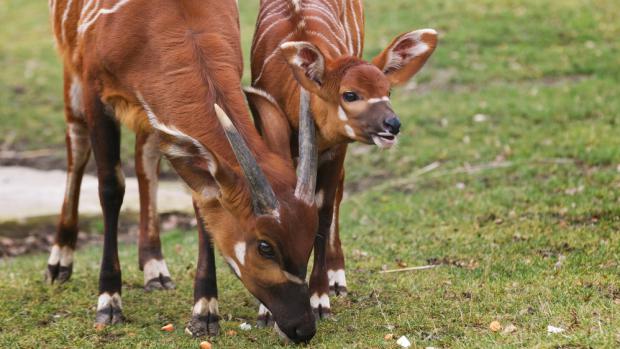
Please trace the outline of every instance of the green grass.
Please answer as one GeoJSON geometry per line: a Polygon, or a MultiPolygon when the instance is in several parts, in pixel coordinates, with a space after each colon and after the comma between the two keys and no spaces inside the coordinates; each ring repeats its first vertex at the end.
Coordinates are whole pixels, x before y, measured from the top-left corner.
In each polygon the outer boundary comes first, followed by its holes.
{"type": "MultiPolygon", "coordinates": [[[[405,124],[400,146],[390,152],[359,145],[351,147],[347,167],[347,197],[343,204],[341,223],[351,297],[333,300],[334,320],[321,322],[311,348],[397,348],[395,340],[384,341],[384,334],[407,335],[414,347],[469,348],[612,348],[620,346],[620,290],[620,139],[617,135],[620,121],[620,25],[617,20],[620,5],[614,0],[579,0],[551,1],[517,0],[443,1],[367,0],[367,55],[376,54],[395,34],[415,28],[430,27],[440,30],[441,43],[429,64],[416,79],[418,84],[394,91],[394,106],[405,124]],[[399,260],[411,266],[424,265],[435,258],[447,264],[433,270],[379,275],[381,267],[397,268],[399,260]],[[511,334],[494,333],[488,329],[492,320],[518,328],[511,334]],[[567,329],[563,334],[547,335],[548,324],[567,329]],[[429,172],[420,170],[437,161],[438,167],[429,172]],[[473,120],[476,113],[486,115],[484,123],[473,120]]],[[[86,248],[77,252],[74,279],[66,285],[50,288],[42,283],[45,254],[0,261],[0,347],[59,347],[162,348],[197,347],[199,341],[187,337],[182,330],[189,316],[197,241],[195,232],[177,231],[164,236],[164,249],[178,289],[170,293],[145,294],[141,289],[142,276],[137,267],[136,246],[125,246],[120,250],[124,276],[123,302],[128,323],[97,333],[92,328],[100,247],[86,248]],[[171,321],[178,327],[174,333],[161,333],[158,328],[171,321]]],[[[44,1],[7,0],[0,3],[0,134],[15,132],[19,148],[63,147],[60,68],[51,44],[44,1]]],[[[223,330],[236,329],[236,336],[223,335],[213,340],[216,348],[278,347],[277,335],[268,330],[238,331],[240,321],[252,321],[257,310],[253,299],[218,260],[223,330]]],[[[256,12],[255,3],[241,2],[244,47],[247,54],[256,12]]]]}

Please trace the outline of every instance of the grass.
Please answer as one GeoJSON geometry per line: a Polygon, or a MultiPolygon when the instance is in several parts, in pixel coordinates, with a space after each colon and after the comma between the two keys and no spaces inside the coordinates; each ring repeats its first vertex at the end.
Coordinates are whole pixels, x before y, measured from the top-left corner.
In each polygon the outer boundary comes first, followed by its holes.
{"type": "MultiPolygon", "coordinates": [[[[437,28],[441,34],[440,47],[415,83],[394,91],[394,106],[406,126],[398,148],[386,152],[358,144],[351,148],[347,166],[347,196],[343,206],[341,225],[351,297],[333,300],[334,321],[322,321],[310,348],[397,348],[396,340],[384,340],[384,334],[407,335],[414,347],[469,348],[612,348],[620,346],[620,173],[620,138],[616,137],[620,121],[620,25],[616,19],[620,6],[614,0],[528,0],[382,1],[366,1],[367,17],[366,53],[371,58],[399,32],[422,27],[437,28]],[[405,273],[378,274],[383,267],[426,265],[431,261],[440,261],[443,266],[430,270],[405,273]],[[517,327],[513,333],[490,332],[488,325],[494,320],[517,327]],[[566,329],[562,334],[547,334],[548,324],[566,329]]],[[[189,316],[196,251],[196,232],[176,231],[163,237],[168,263],[179,287],[171,293],[143,293],[135,246],[123,246],[120,252],[124,275],[124,305],[128,323],[97,333],[92,328],[100,247],[78,250],[73,281],[52,289],[43,284],[44,254],[0,261],[0,347],[62,347],[159,348],[198,347],[198,341],[184,335],[182,329],[189,316]],[[177,326],[175,333],[162,333],[158,329],[170,321],[177,326]]],[[[60,67],[52,49],[44,2],[8,0],[0,3],[0,64],[0,134],[15,133],[19,148],[63,147],[60,67]]],[[[255,318],[255,301],[218,261],[223,332],[232,329],[238,332],[213,339],[216,348],[279,347],[277,336],[268,330],[239,331],[238,324],[255,318]]],[[[243,39],[246,54],[253,27],[256,5],[241,2],[243,39]]]]}

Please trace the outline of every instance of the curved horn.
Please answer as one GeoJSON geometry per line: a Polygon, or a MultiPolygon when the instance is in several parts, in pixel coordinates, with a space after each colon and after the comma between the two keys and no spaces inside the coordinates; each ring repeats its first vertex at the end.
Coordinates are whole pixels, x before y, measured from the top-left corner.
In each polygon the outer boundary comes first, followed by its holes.
{"type": "Polygon", "coordinates": [[[278,210],[279,204],[271,186],[259,165],[239,132],[223,109],[216,104],[214,104],[215,111],[219,121],[223,127],[227,138],[242,169],[250,188],[254,213],[257,215],[271,215],[278,216],[278,210]]]}
{"type": "Polygon", "coordinates": [[[296,197],[310,205],[314,204],[318,164],[318,148],[316,138],[316,131],[312,113],[310,109],[310,95],[308,91],[301,87],[300,92],[299,138],[299,160],[297,168],[297,182],[295,192],[296,197]]]}

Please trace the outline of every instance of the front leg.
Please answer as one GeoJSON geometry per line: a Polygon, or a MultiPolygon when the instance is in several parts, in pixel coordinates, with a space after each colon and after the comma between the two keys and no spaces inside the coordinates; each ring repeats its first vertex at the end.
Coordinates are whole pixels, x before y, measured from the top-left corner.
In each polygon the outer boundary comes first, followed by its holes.
{"type": "Polygon", "coordinates": [[[338,189],[343,175],[343,165],[347,147],[344,145],[329,150],[321,155],[317,179],[317,186],[316,203],[319,210],[319,225],[314,248],[314,263],[312,273],[310,279],[310,292],[311,296],[310,303],[318,319],[328,318],[331,314],[329,295],[328,256],[332,238],[337,236],[332,236],[335,219],[338,217],[334,215],[334,204],[336,201],[338,189]]]}
{"type": "Polygon", "coordinates": [[[210,235],[205,226],[197,205],[196,200],[194,200],[194,208],[198,224],[199,240],[199,252],[194,287],[194,306],[192,310],[192,316],[186,328],[186,332],[194,337],[211,336],[216,336],[219,332],[219,321],[218,298],[216,275],[214,252],[212,241],[210,235]]]}

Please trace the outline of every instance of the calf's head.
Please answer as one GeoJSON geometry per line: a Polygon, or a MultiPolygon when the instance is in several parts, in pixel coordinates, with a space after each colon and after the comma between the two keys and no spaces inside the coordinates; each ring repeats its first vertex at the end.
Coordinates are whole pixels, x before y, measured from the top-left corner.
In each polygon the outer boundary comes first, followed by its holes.
{"type": "Polygon", "coordinates": [[[437,42],[437,33],[431,29],[423,29],[399,35],[370,63],[353,56],[344,56],[333,59],[323,54],[319,48],[309,42],[289,42],[282,44],[280,48],[296,79],[303,87],[317,96],[327,104],[328,120],[322,127],[333,128],[335,133],[350,141],[358,141],[384,148],[388,148],[395,144],[401,127],[400,120],[394,112],[390,103],[390,87],[405,83],[420,70],[435,49],[437,42]]]}

